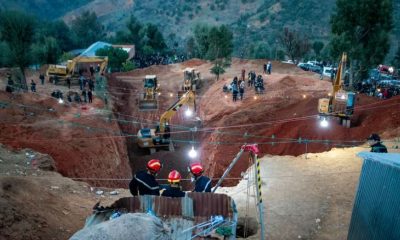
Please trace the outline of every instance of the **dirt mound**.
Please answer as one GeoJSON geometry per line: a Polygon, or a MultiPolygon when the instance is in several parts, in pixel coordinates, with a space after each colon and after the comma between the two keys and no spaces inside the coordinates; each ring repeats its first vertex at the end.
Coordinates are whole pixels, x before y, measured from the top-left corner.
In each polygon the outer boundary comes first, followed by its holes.
{"type": "Polygon", "coordinates": [[[185,67],[196,67],[202,65],[206,63],[206,61],[200,59],[194,58],[195,59],[191,59],[184,62],[181,64],[185,67]]]}
{"type": "Polygon", "coordinates": [[[128,165],[125,139],[116,137],[121,134],[118,125],[114,122],[108,120],[113,118],[112,114],[97,111],[96,104],[83,108],[79,105],[59,105],[55,99],[29,93],[10,95],[4,92],[0,92],[0,100],[4,108],[0,109],[0,127],[1,135],[0,142],[6,145],[17,149],[24,148],[30,148],[50,155],[54,158],[56,170],[65,176],[85,179],[90,178],[95,179],[86,181],[95,185],[108,186],[127,183],[96,181],[100,178],[130,178],[131,174],[128,165]]]}
{"type": "Polygon", "coordinates": [[[91,213],[91,209],[97,201],[101,200],[103,204],[110,204],[120,197],[129,195],[128,191],[118,189],[119,195],[115,196],[111,196],[108,189],[102,189],[105,193],[102,195],[96,195],[86,183],[72,181],[71,179],[62,177],[59,173],[42,170],[35,162],[38,159],[46,160],[46,162],[51,162],[55,161],[49,156],[29,149],[24,149],[20,151],[8,149],[0,144],[0,162],[1,166],[0,187],[0,239],[31,239],[35,240],[44,239],[68,239],[73,233],[82,228],[85,222],[85,218],[91,213]]]}

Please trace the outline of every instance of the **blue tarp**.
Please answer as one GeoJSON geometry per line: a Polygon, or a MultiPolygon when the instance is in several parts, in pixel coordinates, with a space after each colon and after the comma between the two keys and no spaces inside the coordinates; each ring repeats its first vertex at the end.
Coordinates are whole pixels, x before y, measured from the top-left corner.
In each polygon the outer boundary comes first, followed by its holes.
{"type": "Polygon", "coordinates": [[[96,56],[96,51],[99,49],[103,48],[107,46],[112,46],[112,44],[104,42],[99,41],[95,43],[94,43],[82,53],[78,56],[82,57],[83,56],[88,57],[92,57],[96,56]]]}

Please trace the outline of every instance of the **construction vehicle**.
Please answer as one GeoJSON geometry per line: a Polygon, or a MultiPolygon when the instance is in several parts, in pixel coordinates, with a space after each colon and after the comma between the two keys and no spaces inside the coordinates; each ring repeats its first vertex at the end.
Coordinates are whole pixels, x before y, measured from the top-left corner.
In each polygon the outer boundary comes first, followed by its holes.
{"type": "Polygon", "coordinates": [[[140,95],[139,104],[139,110],[142,111],[148,111],[157,110],[158,108],[157,94],[159,91],[159,85],[157,82],[157,76],[155,75],[146,75],[144,79],[143,80],[144,86],[144,90],[143,94],[140,95]]]}
{"type": "Polygon", "coordinates": [[[138,144],[140,148],[146,148],[150,150],[150,154],[156,153],[156,148],[164,148],[169,147],[170,151],[172,143],[170,140],[170,132],[169,121],[183,105],[189,106],[185,113],[187,117],[188,116],[192,115],[195,110],[195,95],[193,91],[187,91],[184,95],[161,115],[159,123],[156,129],[148,128],[143,128],[139,130],[137,135],[138,139],[138,144]]]}
{"type": "Polygon", "coordinates": [[[48,70],[47,68],[46,74],[49,78],[50,82],[52,82],[52,79],[56,77],[56,75],[59,80],[67,80],[65,79],[69,78],[72,80],[78,80],[80,68],[78,67],[82,64],[99,64],[99,70],[100,74],[104,73],[105,69],[107,68],[108,62],[108,57],[102,57],[98,56],[94,57],[89,57],[79,56],[77,57],[68,61],[66,65],[49,65],[48,70]]]}
{"type": "Polygon", "coordinates": [[[198,89],[200,85],[200,72],[193,68],[187,68],[183,70],[184,76],[184,81],[182,87],[181,85],[181,90],[178,91],[178,98],[179,98],[188,91],[190,90],[194,92],[196,92],[196,89],[198,89]]]}
{"type": "Polygon", "coordinates": [[[332,93],[329,94],[329,98],[323,98],[319,99],[318,106],[318,110],[321,122],[321,126],[326,127],[328,123],[327,119],[331,117],[338,118],[341,125],[345,127],[350,128],[351,124],[351,118],[353,114],[354,110],[355,100],[355,93],[350,91],[343,90],[343,80],[347,59],[347,54],[343,52],[342,56],[341,61],[337,70],[336,76],[333,85],[332,93]]]}

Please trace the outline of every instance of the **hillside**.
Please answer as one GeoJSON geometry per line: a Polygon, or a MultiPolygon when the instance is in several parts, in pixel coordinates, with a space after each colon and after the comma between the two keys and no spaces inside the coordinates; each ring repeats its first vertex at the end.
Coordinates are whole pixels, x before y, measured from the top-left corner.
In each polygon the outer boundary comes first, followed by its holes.
{"type": "Polygon", "coordinates": [[[49,20],[61,17],[68,12],[86,4],[92,0],[70,0],[66,1],[60,0],[11,0],[13,1],[7,0],[0,0],[0,10],[12,10],[25,11],[31,14],[37,15],[42,19],[49,19],[49,20]]]}
{"type": "MultiPolygon", "coordinates": [[[[156,24],[160,26],[168,43],[172,47],[176,42],[180,48],[185,48],[186,38],[192,34],[192,30],[197,23],[217,24],[228,24],[232,29],[235,36],[235,56],[274,58],[276,53],[276,37],[285,26],[292,27],[307,34],[312,41],[318,40],[327,41],[330,33],[329,18],[335,6],[335,0],[327,0],[322,3],[317,0],[305,0],[301,1],[287,0],[274,1],[269,0],[163,0],[136,1],[132,0],[100,0],[68,1],[68,5],[65,1],[36,0],[30,1],[22,0],[12,1],[0,0],[0,9],[15,8],[22,10],[28,9],[31,13],[51,19],[61,17],[68,23],[77,16],[88,10],[96,12],[106,29],[110,33],[124,29],[125,22],[132,12],[141,22],[156,24]]],[[[400,0],[394,0],[395,20],[392,42],[392,49],[396,49],[400,35],[400,0]]]]}

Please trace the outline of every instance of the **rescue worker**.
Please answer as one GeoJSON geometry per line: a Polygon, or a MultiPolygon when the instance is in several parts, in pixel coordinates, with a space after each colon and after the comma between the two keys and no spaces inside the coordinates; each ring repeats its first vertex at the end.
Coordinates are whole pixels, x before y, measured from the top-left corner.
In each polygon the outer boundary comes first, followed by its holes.
{"type": "Polygon", "coordinates": [[[170,172],[168,176],[168,181],[170,185],[162,192],[161,196],[170,197],[185,197],[185,192],[182,191],[180,186],[181,176],[179,172],[175,170],[174,170],[170,172]]]}
{"type": "Polygon", "coordinates": [[[367,138],[368,142],[371,148],[371,151],[369,152],[382,153],[386,153],[388,152],[386,146],[381,143],[381,140],[379,135],[375,133],[373,133],[367,138]]]}
{"type": "Polygon", "coordinates": [[[190,164],[189,171],[193,176],[193,179],[192,179],[195,183],[195,187],[193,191],[194,192],[211,192],[211,179],[207,177],[202,175],[204,171],[203,167],[199,163],[195,163],[191,165],[190,164]]]}
{"type": "Polygon", "coordinates": [[[140,171],[135,174],[129,185],[129,187],[130,191],[133,196],[140,195],[154,195],[159,196],[159,185],[155,178],[155,177],[162,167],[160,160],[156,159],[151,159],[147,164],[147,171],[140,171]]]}

